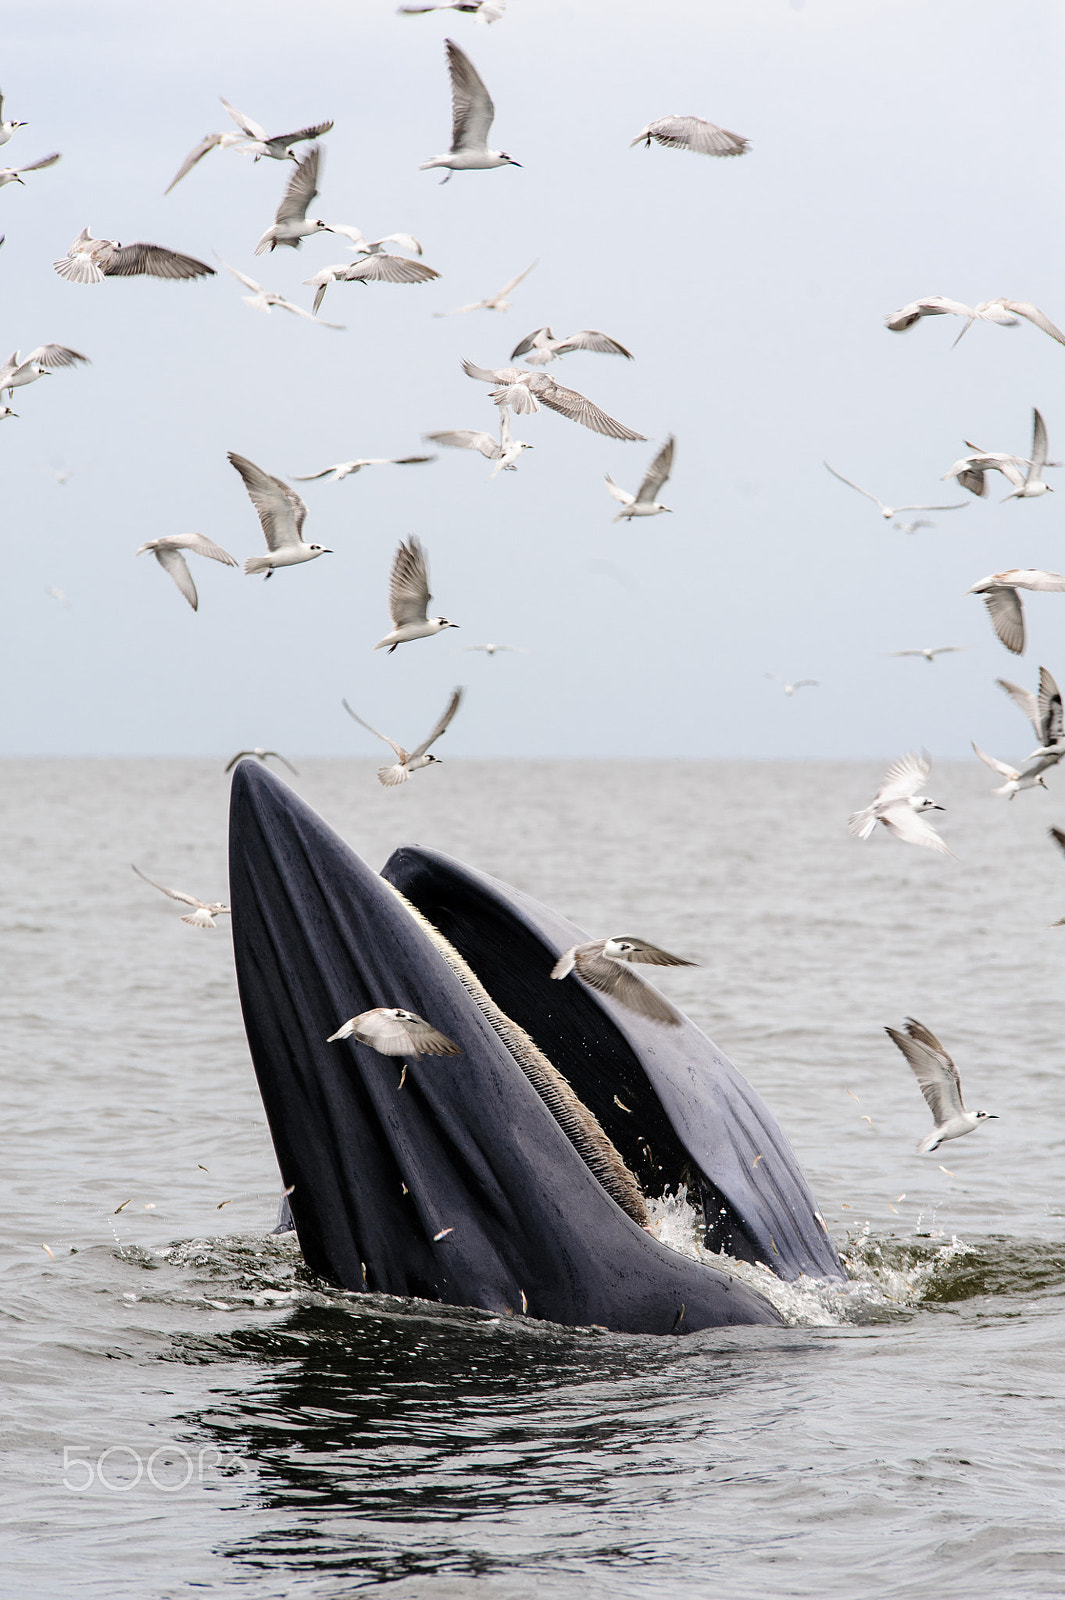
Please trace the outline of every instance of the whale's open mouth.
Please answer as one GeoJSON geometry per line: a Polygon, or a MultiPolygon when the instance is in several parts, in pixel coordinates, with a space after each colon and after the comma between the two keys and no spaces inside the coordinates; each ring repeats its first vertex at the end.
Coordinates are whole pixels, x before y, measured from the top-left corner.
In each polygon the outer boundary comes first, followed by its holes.
{"type": "Polygon", "coordinates": [[[250,1047],[301,1247],[311,1267],[338,1284],[637,1332],[684,1332],[715,1324],[779,1321],[771,1305],[727,1272],[681,1257],[648,1235],[644,1199],[684,1184],[703,1197],[709,1246],[791,1278],[798,1273],[841,1276],[839,1262],[788,1144],[754,1091],[691,1023],[669,1028],[638,1017],[573,978],[554,982],[548,977],[558,953],[585,937],[579,929],[516,890],[434,852],[406,847],[377,876],[279,779],[259,763],[244,762],[234,773],[231,824],[231,888],[237,972],[250,1047]],[[375,1006],[404,1006],[423,1016],[462,1048],[460,1057],[411,1060],[402,1090],[397,1063],[360,1044],[324,1042],[345,1018],[375,1006]]]}

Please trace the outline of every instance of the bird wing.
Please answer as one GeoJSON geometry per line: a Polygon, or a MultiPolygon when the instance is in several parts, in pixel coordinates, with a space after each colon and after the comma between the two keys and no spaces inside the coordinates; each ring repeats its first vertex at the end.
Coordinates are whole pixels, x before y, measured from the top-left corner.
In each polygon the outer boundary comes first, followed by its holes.
{"type": "Polygon", "coordinates": [[[1033,438],[1031,460],[1028,478],[1029,483],[1039,480],[1047,460],[1048,450],[1048,441],[1045,423],[1039,410],[1033,408],[1033,438]]]}
{"type": "Polygon", "coordinates": [[[520,356],[529,352],[535,347],[537,339],[542,335],[549,339],[553,338],[550,327],[544,327],[536,330],[521,340],[511,353],[510,359],[515,360],[520,356]]]}
{"type": "Polygon", "coordinates": [[[1002,300],[1002,304],[1007,310],[1028,320],[1034,325],[1061,344],[1065,346],[1065,335],[1036,307],[1030,303],[1002,300]]]}
{"type": "Polygon", "coordinates": [[[627,507],[635,503],[636,497],[616,484],[607,473],[605,480],[608,491],[618,502],[627,507]]]}
{"type": "Polygon", "coordinates": [[[907,1019],[907,1033],[889,1027],[885,1030],[902,1053],[916,1076],[937,1125],[964,1111],[959,1076],[952,1060],[932,1034],[914,1019],[907,1019]]]}
{"type": "Polygon", "coordinates": [[[820,680],[798,680],[791,686],[796,690],[805,686],[820,686],[820,680]]]}
{"type": "Polygon", "coordinates": [[[408,752],[394,741],[374,728],[355,713],[346,700],[342,698],[342,705],[351,717],[363,727],[391,747],[400,763],[405,763],[409,758],[408,752]]]}
{"type": "Polygon", "coordinates": [[[616,341],[599,331],[586,329],[573,333],[560,342],[556,349],[559,354],[575,350],[582,350],[595,353],[617,354],[629,359],[633,359],[631,353],[616,341]]]}
{"type": "Polygon", "coordinates": [[[515,289],[533,269],[537,263],[535,260],[533,263],[508,282],[491,298],[496,299],[503,299],[515,289]]]}
{"type": "Polygon", "coordinates": [[[77,363],[91,364],[88,358],[73,349],[57,344],[49,344],[35,349],[28,354],[23,364],[35,363],[49,369],[55,369],[73,366],[77,363]]]}
{"type": "Polygon", "coordinates": [[[674,437],[670,435],[651,465],[636,495],[637,503],[652,503],[658,491],[669,478],[672,466],[675,443],[674,437]]]}
{"type": "Polygon", "coordinates": [[[680,957],[633,936],[617,935],[605,942],[604,953],[609,960],[673,967],[684,966],[694,966],[698,963],[680,957]]]}
{"type": "Polygon", "coordinates": [[[1040,592],[1065,592],[1065,575],[1037,569],[1012,569],[996,575],[998,580],[1014,587],[1040,592]]]}
{"type": "Polygon", "coordinates": [[[578,392],[559,385],[546,374],[536,373],[527,379],[527,388],[542,404],[593,431],[620,440],[646,442],[646,437],[626,427],[578,392]]]}
{"type": "Polygon", "coordinates": [[[1060,849],[1065,853],[1065,832],[1055,826],[1051,826],[1048,831],[1053,840],[1057,843],[1060,849]]]}
{"type": "Polygon", "coordinates": [[[436,270],[420,262],[396,255],[380,253],[371,255],[348,268],[337,277],[342,281],[353,281],[362,280],[409,284],[430,281],[441,276],[436,270]]]}
{"type": "Polygon", "coordinates": [[[394,627],[399,628],[407,624],[425,622],[431,597],[426,554],[417,537],[412,535],[408,541],[400,543],[393,562],[390,580],[389,605],[394,627]]]}
{"type": "Polygon", "coordinates": [[[330,466],[317,473],[308,475],[293,475],[296,481],[314,481],[328,476],[336,471],[336,466],[330,466]]]}
{"type": "Polygon", "coordinates": [[[228,459],[241,476],[253,505],[257,511],[268,548],[273,552],[302,543],[302,529],[307,513],[307,507],[298,494],[280,479],[269,474],[242,456],[229,451],[228,459]]]}
{"type": "Polygon", "coordinates": [[[877,497],[846,478],[824,461],[823,464],[832,475],[875,503],[882,509],[884,509],[884,503],[877,497]]]}
{"type": "Polygon", "coordinates": [[[1019,770],[1008,765],[989,755],[976,745],[975,741],[971,741],[974,752],[990,769],[1009,781],[1017,780],[1021,775],[1019,770]]]}
{"type": "Polygon", "coordinates": [[[922,317],[949,314],[961,315],[973,319],[976,314],[972,307],[941,296],[928,296],[889,314],[885,319],[887,327],[892,331],[903,332],[915,325],[922,317]]]}
{"type": "Polygon", "coordinates": [[[993,627],[1000,640],[1011,653],[1020,654],[1024,652],[1026,637],[1025,622],[1022,601],[1015,588],[1007,586],[993,588],[983,595],[993,627]]]}
{"type": "Polygon", "coordinates": [[[931,762],[927,755],[909,752],[887,769],[873,803],[886,803],[900,799],[906,799],[915,794],[929,774],[931,767],[931,762]]]}
{"type": "Polygon", "coordinates": [[[208,275],[215,275],[215,269],[195,258],[146,242],[136,242],[115,248],[101,268],[105,276],[149,275],[163,279],[186,280],[208,275]]]}
{"type": "Polygon", "coordinates": [[[194,532],[184,535],[172,536],[169,542],[174,546],[180,546],[230,567],[238,565],[234,557],[216,543],[200,533],[194,532]]]}
{"type": "Polygon", "coordinates": [[[881,819],[892,833],[904,841],[928,847],[953,857],[953,853],[942,838],[920,813],[915,812],[907,803],[903,802],[893,805],[881,815],[881,819]]]}
{"type": "Polygon", "coordinates": [[[259,142],[267,143],[267,135],[262,127],[230,104],[224,97],[220,97],[221,102],[233,121],[247,137],[259,142]]]}
{"type": "Polygon", "coordinates": [[[1038,722],[1034,725],[1042,746],[1047,747],[1053,746],[1065,737],[1065,724],[1061,694],[1055,680],[1047,668],[1041,666],[1038,699],[1038,722]]]}
{"type": "Polygon", "coordinates": [[[446,708],[430,734],[412,753],[414,758],[424,755],[435,742],[444,734],[457,711],[461,703],[465,690],[461,687],[457,687],[452,693],[446,708]]]}
{"type": "Polygon", "coordinates": [[[444,446],[477,450],[490,460],[498,460],[503,453],[500,446],[488,433],[471,430],[454,430],[427,434],[422,437],[444,446]]]}
{"type": "Polygon", "coordinates": [[[187,905],[198,908],[203,907],[203,902],[192,896],[172,888],[161,885],[151,879],[132,863],[132,870],[145,881],[168,897],[187,905]]]}
{"type": "Polygon", "coordinates": [[[222,265],[247,288],[257,294],[266,294],[264,287],[223,260],[222,265]]]}
{"type": "Polygon", "coordinates": [[[305,221],[308,206],[318,193],[317,187],[319,172],[320,152],[318,146],[313,146],[302,161],[298,163],[287,185],[275,216],[275,224],[293,221],[305,221]]]}
{"type": "Polygon", "coordinates": [[[389,234],[373,242],[378,245],[393,242],[419,256],[423,254],[421,243],[412,235],[401,232],[389,234]]]}
{"type": "Polygon", "coordinates": [[[296,142],[313,140],[331,131],[335,123],[330,120],[319,124],[309,126],[295,132],[269,137],[261,136],[266,143],[288,146],[296,142]]]}
{"type": "Polygon", "coordinates": [[[521,381],[531,375],[521,369],[512,367],[503,369],[485,369],[478,366],[468,359],[464,359],[462,363],[463,369],[468,377],[491,384],[513,384],[521,381]]]}
{"type": "Polygon", "coordinates": [[[972,458],[967,457],[956,462],[942,477],[941,482],[955,477],[961,487],[978,497],[986,496],[990,488],[986,475],[986,465],[975,463],[972,458]]]}
{"type": "Polygon", "coordinates": [[[681,1019],[679,1014],[660,992],[621,962],[579,949],[572,956],[578,976],[592,987],[612,998],[630,1010],[649,1019],[677,1026],[681,1019]]]}
{"type": "Polygon", "coordinates": [[[458,1046],[422,1018],[410,1012],[397,1016],[381,1008],[363,1014],[358,1020],[357,1038],[382,1054],[395,1056],[412,1055],[459,1055],[461,1051],[458,1046]]]}
{"type": "Polygon", "coordinates": [[[904,505],[893,508],[896,512],[919,511],[935,511],[940,512],[955,509],[966,509],[967,503],[962,503],[953,503],[949,505],[904,505]]]}
{"type": "Polygon", "coordinates": [[[169,193],[192,169],[208,152],[219,145],[227,136],[220,133],[213,133],[204,137],[200,142],[187,156],[175,176],[165,190],[164,195],[169,193]]]}
{"type": "Polygon", "coordinates": [[[448,38],[445,42],[451,80],[453,117],[452,146],[453,151],[485,148],[495,113],[494,104],[482,80],[463,50],[448,38]]]}
{"type": "Polygon", "coordinates": [[[154,553],[158,562],[170,576],[194,611],[198,610],[198,597],[195,585],[187,564],[180,550],[165,545],[155,548],[154,553]]]}
{"type": "Polygon", "coordinates": [[[742,155],[750,144],[747,139],[715,125],[704,119],[692,116],[670,116],[653,121],[631,143],[630,147],[650,137],[665,147],[683,149],[711,156],[724,157],[742,155]]]}
{"type": "Polygon", "coordinates": [[[55,152],[41,158],[34,162],[20,167],[16,169],[19,173],[44,169],[50,167],[56,163],[61,159],[61,153],[55,152]]]}
{"type": "Polygon", "coordinates": [[[1037,737],[1041,738],[1041,719],[1039,705],[1036,695],[1030,691],[1009,681],[998,678],[996,682],[1012,699],[1032,725],[1037,737]]]}

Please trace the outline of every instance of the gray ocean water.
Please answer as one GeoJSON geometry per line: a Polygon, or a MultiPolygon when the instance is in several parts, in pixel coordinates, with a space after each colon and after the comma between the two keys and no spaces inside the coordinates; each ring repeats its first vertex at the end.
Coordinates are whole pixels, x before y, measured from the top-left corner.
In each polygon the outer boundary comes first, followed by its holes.
{"type": "MultiPolygon", "coordinates": [[[[0,1594],[151,1599],[204,1593],[330,1598],[373,1589],[408,1600],[710,1596],[1023,1597],[1065,1594],[1061,1364],[1065,1277],[1063,1002],[1065,864],[1045,836],[1065,807],[1041,792],[996,802],[978,764],[937,767],[930,785],[957,862],[879,836],[865,845],[847,836],[846,815],[873,795],[880,769],[839,763],[448,763],[387,794],[364,762],[302,762],[294,786],[376,867],[402,841],[445,849],[554,905],[595,934],[642,933],[703,963],[655,977],[749,1076],[788,1132],[852,1274],[847,1290],[804,1283],[776,1294],[790,1326],[659,1339],[625,1337],[329,1290],[309,1278],[290,1239],[271,1238],[279,1183],[242,1031],[226,918],[213,934],[181,925],[177,907],[134,877],[129,865],[207,898],[226,898],[226,779],[214,761],[6,761],[1,766],[4,1189],[0,1211],[4,1485],[0,1594]],[[929,1117],[913,1076],[882,1030],[909,1014],[937,1031],[960,1064],[968,1103],[1000,1118],[924,1159],[913,1153],[929,1117]]],[[[667,1237],[695,1249],[684,1205],[661,1207],[667,1237]]]]}

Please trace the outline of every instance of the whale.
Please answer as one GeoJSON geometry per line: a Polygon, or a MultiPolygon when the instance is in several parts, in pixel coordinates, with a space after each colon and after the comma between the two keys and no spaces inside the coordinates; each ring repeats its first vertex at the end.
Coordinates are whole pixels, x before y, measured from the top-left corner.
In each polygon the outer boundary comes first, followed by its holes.
{"type": "Polygon", "coordinates": [[[235,965],[245,1030],[285,1194],[284,1213],[310,1271],[336,1287],[633,1334],[684,1335],[714,1327],[783,1323],[758,1278],[845,1277],[830,1235],[785,1136],[754,1089],[691,1021],[670,1027],[637,1015],[574,978],[550,979],[558,955],[588,935],[524,892],[435,850],[404,845],[376,873],[294,790],[261,763],[242,761],[233,772],[230,809],[230,888],[235,965]],[[347,1018],[376,1006],[402,1006],[425,1018],[460,1048],[455,1056],[391,1058],[353,1040],[326,1042],[347,1018]],[[681,1189],[701,1208],[705,1250],[690,1255],[668,1247],[651,1232],[648,1202],[681,1189]]]}

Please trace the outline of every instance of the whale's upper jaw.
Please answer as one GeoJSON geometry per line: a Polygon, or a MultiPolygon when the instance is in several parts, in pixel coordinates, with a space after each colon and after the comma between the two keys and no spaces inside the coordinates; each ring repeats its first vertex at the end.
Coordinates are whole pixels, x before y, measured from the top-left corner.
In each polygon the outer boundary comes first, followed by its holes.
{"type": "MultiPolygon", "coordinates": [[[[602,1188],[532,1088],[505,1043],[393,888],[368,868],[282,781],[259,763],[243,763],[234,772],[231,819],[231,885],[237,974],[251,1051],[302,1250],[312,1268],[340,1285],[528,1314],[572,1325],[600,1324],[621,1331],[667,1333],[729,1323],[780,1322],[770,1304],[729,1274],[669,1251],[629,1219],[602,1188]],[[373,1006],[398,1004],[427,1017],[461,1047],[462,1056],[411,1062],[405,1087],[398,1090],[398,1065],[361,1045],[325,1043],[343,1019],[373,1006]]],[[[552,1015],[569,1013],[578,984],[551,984],[552,1015]]],[[[771,1191],[778,1158],[771,1147],[759,1166],[771,1191]]],[[[634,1109],[652,1115],[654,1095],[646,1089],[634,1109]]],[[[778,1252],[789,1249],[782,1212],[778,1252]]]]}

